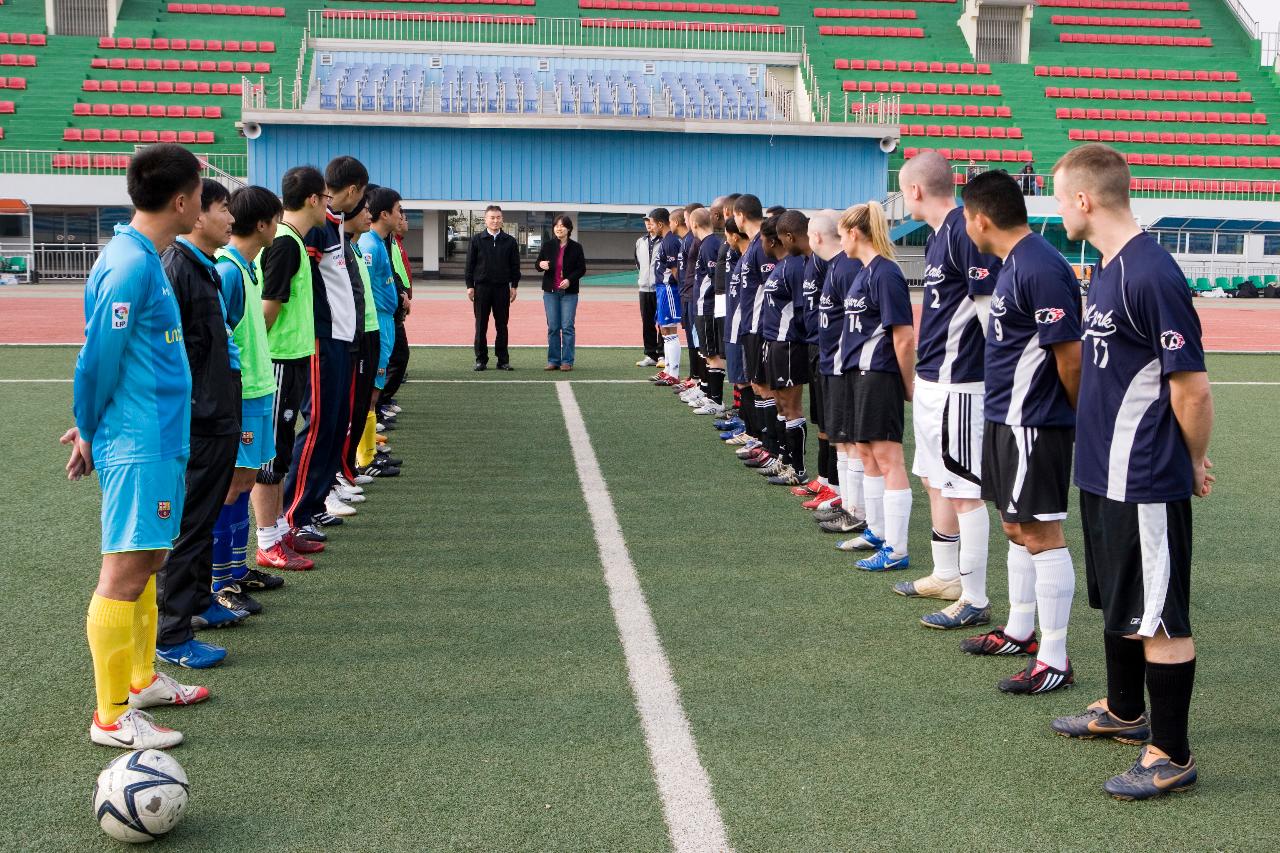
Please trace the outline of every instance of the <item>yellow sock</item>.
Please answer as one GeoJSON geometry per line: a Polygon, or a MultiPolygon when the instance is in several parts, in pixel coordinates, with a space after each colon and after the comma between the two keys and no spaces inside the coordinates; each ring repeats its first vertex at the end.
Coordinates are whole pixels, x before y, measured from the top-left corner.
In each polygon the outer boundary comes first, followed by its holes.
{"type": "Polygon", "coordinates": [[[132,661],[134,654],[134,602],[109,599],[93,594],[87,616],[87,634],[94,667],[98,722],[108,726],[127,710],[132,661]]]}
{"type": "Polygon", "coordinates": [[[135,605],[134,620],[134,651],[132,659],[131,687],[140,690],[151,683],[155,675],[154,665],[156,650],[158,611],[156,595],[156,576],[152,575],[135,605]]]}
{"type": "Polygon", "coordinates": [[[367,416],[364,430],[357,448],[357,467],[364,467],[372,463],[375,455],[376,417],[371,410],[367,416]]]}

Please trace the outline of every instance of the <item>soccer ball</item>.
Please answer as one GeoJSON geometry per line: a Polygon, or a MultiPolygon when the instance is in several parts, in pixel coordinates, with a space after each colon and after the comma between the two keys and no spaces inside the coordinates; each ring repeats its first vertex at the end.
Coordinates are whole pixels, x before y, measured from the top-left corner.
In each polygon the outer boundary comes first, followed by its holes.
{"type": "Polygon", "coordinates": [[[101,828],[107,835],[124,842],[135,843],[150,841],[166,833],[179,823],[188,802],[188,779],[181,765],[167,753],[156,749],[134,751],[117,757],[102,770],[95,784],[93,799],[94,814],[101,828]]]}

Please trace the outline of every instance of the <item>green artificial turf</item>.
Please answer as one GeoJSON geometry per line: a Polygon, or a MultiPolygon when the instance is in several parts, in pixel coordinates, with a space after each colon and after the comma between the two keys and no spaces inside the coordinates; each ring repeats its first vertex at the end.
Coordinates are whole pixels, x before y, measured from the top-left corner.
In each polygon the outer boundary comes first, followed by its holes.
{"type": "MultiPolygon", "coordinates": [[[[215,690],[207,707],[159,710],[160,721],[180,725],[190,740],[174,753],[192,777],[192,810],[164,850],[662,850],[669,844],[556,395],[541,382],[575,380],[573,387],[736,850],[1273,850],[1280,842],[1268,762],[1280,700],[1261,685],[1276,663],[1271,611],[1276,595],[1272,444],[1280,386],[1219,385],[1213,458],[1220,482],[1213,498],[1198,502],[1192,615],[1201,652],[1191,734],[1203,781],[1197,791],[1154,803],[1118,803],[1101,795],[1100,782],[1131,764],[1137,748],[1054,737],[1049,718],[1079,709],[1105,691],[1099,619],[1078,590],[1069,644],[1079,686],[1040,697],[1005,697],[993,685],[1022,661],[961,656],[956,634],[928,631],[915,622],[931,605],[891,595],[890,583],[918,572],[881,576],[856,572],[783,489],[764,486],[665,390],[599,381],[644,378],[632,349],[584,349],[573,374],[546,374],[539,349],[514,351],[515,373],[471,373],[468,349],[415,348],[393,444],[407,462],[403,478],[373,484],[358,516],[338,530],[316,573],[289,576],[285,591],[261,595],[267,612],[242,627],[207,636],[232,650],[226,666],[187,678],[215,690]]],[[[66,483],[56,437],[69,422],[70,384],[0,384],[0,439],[24,461],[7,483],[2,616],[0,774],[26,789],[0,806],[0,849],[74,850],[114,848],[94,827],[87,807],[93,776],[112,754],[86,741],[92,682],[82,620],[97,563],[97,491],[92,482],[66,483]]],[[[0,348],[0,379],[66,379],[74,348],[0,348]]],[[[1280,383],[1280,359],[1269,356],[1211,356],[1212,379],[1280,383]]],[[[917,490],[911,535],[919,574],[929,569],[927,504],[917,490]]],[[[1004,613],[1003,545],[993,524],[990,590],[998,621],[1004,613]]],[[[1079,522],[1072,516],[1067,537],[1082,578],[1079,522]]]]}

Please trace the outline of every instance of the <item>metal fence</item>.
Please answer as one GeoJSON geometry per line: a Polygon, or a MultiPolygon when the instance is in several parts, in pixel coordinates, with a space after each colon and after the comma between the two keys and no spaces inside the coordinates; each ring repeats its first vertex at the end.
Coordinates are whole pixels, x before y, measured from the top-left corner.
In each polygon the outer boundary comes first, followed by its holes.
{"type": "MultiPolygon", "coordinates": [[[[0,149],[0,174],[67,175],[124,175],[128,160],[134,149],[115,151],[94,150],[81,152],[27,149],[0,149]]],[[[247,154],[209,153],[195,152],[211,176],[231,182],[242,183],[247,173],[247,154]]]]}
{"type": "Polygon", "coordinates": [[[82,280],[87,277],[102,248],[96,243],[76,244],[52,244],[38,243],[33,246],[34,254],[33,270],[38,280],[82,280]]]}
{"type": "Polygon", "coordinates": [[[664,50],[774,52],[797,54],[804,48],[804,27],[787,25],[781,32],[751,32],[748,24],[726,30],[708,30],[701,22],[675,22],[684,28],[645,29],[607,26],[598,27],[584,26],[582,18],[558,18],[512,15],[454,15],[423,13],[372,12],[338,12],[334,10],[309,10],[307,29],[311,39],[327,39],[485,43],[535,46],[650,49],[664,50]]]}
{"type": "MultiPolygon", "coordinates": [[[[1280,201],[1280,181],[1245,179],[1192,179],[1133,175],[1129,194],[1134,198],[1155,199],[1190,199],[1271,202],[1280,201]]],[[[1025,173],[1011,168],[1010,175],[1022,185],[1025,196],[1053,195],[1053,174],[1025,173]]],[[[953,166],[958,194],[968,177],[992,169],[985,165],[971,166],[953,166]]],[[[896,179],[896,173],[890,173],[891,182],[896,179]]]]}

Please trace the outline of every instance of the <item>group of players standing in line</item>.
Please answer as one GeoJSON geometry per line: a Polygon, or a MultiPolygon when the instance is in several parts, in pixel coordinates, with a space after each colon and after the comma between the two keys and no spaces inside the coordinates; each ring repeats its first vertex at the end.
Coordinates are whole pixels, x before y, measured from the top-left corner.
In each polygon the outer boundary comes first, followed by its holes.
{"type": "Polygon", "coordinates": [[[370,185],[366,168],[351,156],[336,157],[325,170],[299,166],[284,173],[280,195],[257,185],[230,191],[216,181],[201,178],[199,160],[182,146],[160,144],[137,151],[127,168],[127,186],[135,210],[131,223],[119,225],[90,273],[85,292],[86,340],[77,360],[74,381],[74,425],[61,440],[72,448],[66,472],[73,481],[97,470],[102,493],[101,574],[86,617],[98,699],[89,737],[97,744],[128,749],[167,748],[182,742],[182,733],[157,724],[144,707],[193,704],[209,698],[207,688],[185,685],[154,668],[156,659],[196,670],[214,666],[226,658],[226,648],[195,639],[196,630],[234,625],[263,609],[250,593],[283,587],[284,578],[261,569],[312,570],[333,526],[356,513],[367,484],[400,472],[383,435],[401,410],[393,398],[407,367],[408,347],[403,322],[410,309],[411,275],[400,237],[407,226],[396,191],[370,185]],[[247,561],[251,501],[257,522],[256,567],[247,561]]]}
{"type": "Polygon", "coordinates": [[[1016,179],[999,170],[970,179],[957,207],[952,172],[944,158],[930,151],[906,162],[899,186],[909,215],[930,225],[918,338],[906,279],[895,259],[886,216],[876,201],[814,215],[763,206],[754,195],[732,195],[674,210],[656,208],[645,218],[665,357],[654,384],[672,387],[698,415],[719,416],[713,424],[746,465],[802,498],[824,531],[846,535],[835,547],[866,554],[854,564],[869,573],[906,569],[912,495],[903,449],[905,402],[912,402],[915,454],[911,469],[929,494],[932,572],[892,587],[900,595],[953,602],[920,620],[925,627],[948,630],[987,625],[988,503],[995,505],[1008,540],[1009,616],[1006,624],[960,642],[969,655],[1030,655],[1027,667],[998,683],[1007,693],[1036,695],[1075,683],[1065,639],[1077,579],[1063,530],[1075,450],[1089,604],[1103,613],[1108,694],[1078,714],[1053,720],[1053,732],[1145,745],[1133,766],[1103,785],[1113,797],[1140,800],[1189,787],[1198,779],[1186,731],[1196,663],[1189,617],[1192,496],[1208,496],[1214,480],[1207,455],[1213,410],[1198,322],[1182,272],[1169,254],[1137,224],[1130,209],[1128,168],[1120,152],[1094,143],[1070,151],[1054,168],[1055,195],[1069,240],[1088,240],[1102,255],[1083,305],[1075,271],[1050,243],[1029,228],[1025,200],[1016,179]],[[805,464],[808,422],[819,430],[816,477],[805,464]],[[690,346],[690,378],[680,381],[680,326],[690,346]]]}

